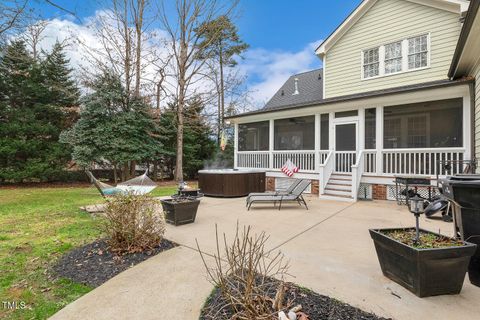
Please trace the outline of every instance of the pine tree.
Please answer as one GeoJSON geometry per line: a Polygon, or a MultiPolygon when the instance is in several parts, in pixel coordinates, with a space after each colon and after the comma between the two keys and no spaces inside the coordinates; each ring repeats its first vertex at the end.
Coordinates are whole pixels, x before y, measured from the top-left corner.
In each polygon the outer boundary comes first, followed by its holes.
{"type": "Polygon", "coordinates": [[[58,142],[58,137],[60,130],[56,125],[56,119],[62,118],[61,112],[53,105],[49,104],[48,96],[45,89],[41,65],[31,57],[26,49],[24,42],[20,41],[13,41],[6,49],[0,64],[1,91],[0,96],[0,118],[3,122],[0,126],[0,179],[10,181],[39,180],[48,180],[65,164],[63,149],[58,142]]]}
{"type": "Polygon", "coordinates": [[[64,114],[62,118],[63,122],[62,124],[63,128],[71,127],[77,119],[80,94],[79,88],[71,76],[73,71],[73,69],[69,66],[70,60],[66,58],[66,56],[63,45],[57,41],[54,45],[50,53],[47,54],[45,59],[42,64],[45,80],[44,84],[48,91],[49,103],[53,104],[60,108],[64,114]]]}

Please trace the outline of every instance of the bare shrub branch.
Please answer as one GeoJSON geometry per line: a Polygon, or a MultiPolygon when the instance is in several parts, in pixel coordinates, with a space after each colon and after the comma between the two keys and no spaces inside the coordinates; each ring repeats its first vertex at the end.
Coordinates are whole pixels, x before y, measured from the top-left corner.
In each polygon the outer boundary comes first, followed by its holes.
{"type": "Polygon", "coordinates": [[[216,252],[213,256],[214,264],[209,264],[197,241],[197,246],[208,275],[209,281],[220,290],[224,303],[216,310],[211,310],[207,318],[217,319],[219,314],[228,310],[233,313],[232,319],[247,320],[251,319],[264,320],[276,319],[277,312],[283,308],[285,289],[283,280],[288,271],[289,265],[284,256],[279,252],[273,255],[268,252],[265,247],[269,237],[263,232],[258,235],[252,235],[251,226],[245,226],[241,231],[238,223],[233,241],[229,243],[224,233],[221,241],[220,239],[217,226],[215,231],[216,241],[216,252]]]}

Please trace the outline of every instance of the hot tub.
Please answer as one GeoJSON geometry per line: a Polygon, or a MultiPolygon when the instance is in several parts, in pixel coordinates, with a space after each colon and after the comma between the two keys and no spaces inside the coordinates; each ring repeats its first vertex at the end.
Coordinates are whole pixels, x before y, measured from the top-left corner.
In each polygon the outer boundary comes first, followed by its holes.
{"type": "Polygon", "coordinates": [[[212,170],[201,170],[198,172],[199,188],[205,196],[220,197],[242,197],[247,195],[252,192],[265,192],[265,171],[249,170],[223,169],[214,169],[212,170]]]}

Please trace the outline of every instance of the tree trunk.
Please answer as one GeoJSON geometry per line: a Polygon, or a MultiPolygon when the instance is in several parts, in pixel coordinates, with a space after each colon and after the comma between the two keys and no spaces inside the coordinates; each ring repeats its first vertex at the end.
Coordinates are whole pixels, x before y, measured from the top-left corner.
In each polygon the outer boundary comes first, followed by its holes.
{"type": "Polygon", "coordinates": [[[138,163],[134,160],[133,159],[130,163],[130,177],[135,177],[136,173],[136,165],[138,163]]]}
{"type": "Polygon", "coordinates": [[[128,161],[125,161],[123,165],[122,176],[122,181],[127,181],[125,180],[129,179],[129,165],[128,161]]]}
{"type": "Polygon", "coordinates": [[[222,46],[220,43],[219,58],[220,78],[220,113],[219,117],[220,123],[220,132],[222,132],[224,127],[224,112],[225,108],[224,107],[225,103],[224,90],[224,80],[223,61],[223,57],[222,46]]]}
{"type": "Polygon", "coordinates": [[[135,18],[136,35],[137,39],[136,50],[136,69],[135,90],[134,94],[137,98],[140,96],[141,68],[141,51],[142,39],[143,17],[145,5],[145,0],[138,0],[138,12],[135,18]]]}
{"type": "Polygon", "coordinates": [[[157,181],[158,173],[158,160],[154,160],[153,165],[153,180],[156,181],[157,181]]]}
{"type": "Polygon", "coordinates": [[[117,184],[118,178],[117,167],[117,163],[114,163],[113,166],[114,179],[114,183],[117,184]]]}

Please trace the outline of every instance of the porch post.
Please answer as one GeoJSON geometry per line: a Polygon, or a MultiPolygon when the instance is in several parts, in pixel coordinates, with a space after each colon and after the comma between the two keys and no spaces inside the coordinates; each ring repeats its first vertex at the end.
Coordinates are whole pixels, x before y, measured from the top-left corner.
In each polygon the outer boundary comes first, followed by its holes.
{"type": "Polygon", "coordinates": [[[465,151],[463,159],[466,160],[473,160],[473,154],[471,137],[472,137],[471,133],[472,129],[471,120],[471,99],[469,95],[463,96],[463,142],[465,151]]]}
{"type": "Polygon", "coordinates": [[[358,113],[358,120],[359,118],[358,127],[358,146],[359,150],[364,150],[365,148],[365,108],[361,107],[363,108],[359,108],[358,113]]]}
{"type": "Polygon", "coordinates": [[[329,113],[329,150],[334,150],[335,148],[335,140],[334,133],[335,135],[334,118],[334,112],[332,111],[330,112],[329,113]]]}
{"type": "Polygon", "coordinates": [[[382,175],[383,173],[383,157],[382,153],[383,147],[384,125],[383,117],[384,115],[384,110],[383,106],[378,106],[376,109],[376,174],[378,175],[382,175]]]}
{"type": "Polygon", "coordinates": [[[314,168],[315,172],[319,172],[319,167],[320,153],[319,155],[320,149],[320,122],[320,114],[315,114],[315,140],[314,138],[315,144],[315,152],[314,159],[315,163],[314,168]]]}
{"type": "Polygon", "coordinates": [[[238,132],[239,128],[238,123],[235,123],[234,126],[234,168],[236,169],[238,165],[238,132]]]}
{"type": "Polygon", "coordinates": [[[273,163],[274,140],[274,121],[275,120],[271,119],[269,121],[269,169],[272,170],[274,161],[273,163]]]}

